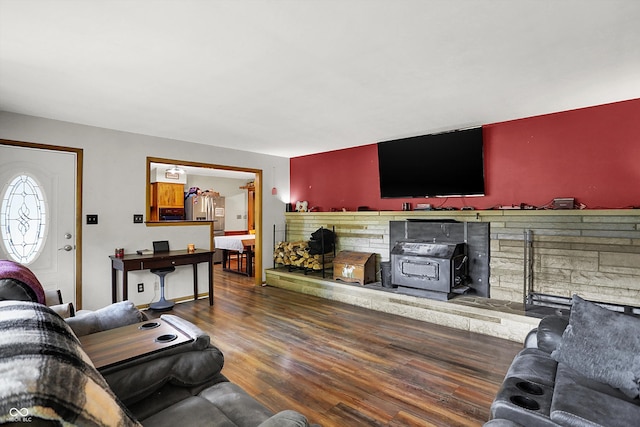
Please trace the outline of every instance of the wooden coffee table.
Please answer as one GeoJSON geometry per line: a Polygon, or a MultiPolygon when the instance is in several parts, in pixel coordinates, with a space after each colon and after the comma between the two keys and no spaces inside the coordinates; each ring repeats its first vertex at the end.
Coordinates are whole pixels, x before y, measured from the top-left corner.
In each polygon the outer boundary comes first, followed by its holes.
{"type": "Polygon", "coordinates": [[[99,371],[147,355],[192,342],[194,338],[160,318],[79,337],[82,347],[99,371]]]}

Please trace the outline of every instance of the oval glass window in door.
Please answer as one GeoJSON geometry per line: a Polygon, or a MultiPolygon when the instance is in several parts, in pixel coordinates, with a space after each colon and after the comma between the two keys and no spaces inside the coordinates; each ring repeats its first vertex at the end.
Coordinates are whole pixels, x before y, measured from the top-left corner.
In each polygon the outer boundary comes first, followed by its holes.
{"type": "Polygon", "coordinates": [[[44,244],[47,224],[47,211],[45,198],[41,187],[34,178],[26,174],[21,174],[10,181],[5,188],[0,207],[0,235],[3,246],[9,257],[19,263],[28,264],[34,261],[38,256],[44,244]]]}

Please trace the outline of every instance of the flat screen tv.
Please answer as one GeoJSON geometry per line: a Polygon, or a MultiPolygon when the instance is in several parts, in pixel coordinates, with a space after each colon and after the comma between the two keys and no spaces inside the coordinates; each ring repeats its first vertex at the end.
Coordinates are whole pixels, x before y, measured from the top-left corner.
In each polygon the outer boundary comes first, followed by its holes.
{"type": "Polygon", "coordinates": [[[484,195],[484,168],[482,127],[381,142],[377,143],[378,153],[381,198],[447,197],[484,195]]]}

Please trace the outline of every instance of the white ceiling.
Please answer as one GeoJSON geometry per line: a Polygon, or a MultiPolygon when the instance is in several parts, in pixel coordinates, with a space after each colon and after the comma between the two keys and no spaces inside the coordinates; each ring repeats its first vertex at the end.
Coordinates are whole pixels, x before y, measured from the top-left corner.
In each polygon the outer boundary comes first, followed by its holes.
{"type": "Polygon", "coordinates": [[[0,0],[0,110],[162,137],[290,157],[411,136],[444,131],[640,97],[640,0],[163,0],[0,0]]]}

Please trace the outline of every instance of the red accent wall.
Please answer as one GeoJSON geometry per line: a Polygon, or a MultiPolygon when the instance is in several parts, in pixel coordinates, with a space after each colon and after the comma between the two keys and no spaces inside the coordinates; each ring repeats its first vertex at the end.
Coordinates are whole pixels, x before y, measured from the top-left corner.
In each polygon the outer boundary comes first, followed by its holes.
{"type": "Polygon", "coordinates": [[[619,208],[640,207],[640,98],[616,103],[492,124],[484,125],[485,196],[460,198],[380,199],[376,144],[292,158],[290,162],[291,201],[308,200],[310,205],[321,211],[336,209],[356,210],[360,206],[366,206],[373,210],[400,210],[403,202],[431,204],[435,207],[454,207],[471,206],[481,210],[501,205],[524,204],[541,207],[558,197],[572,197],[589,208],[619,208]]]}

